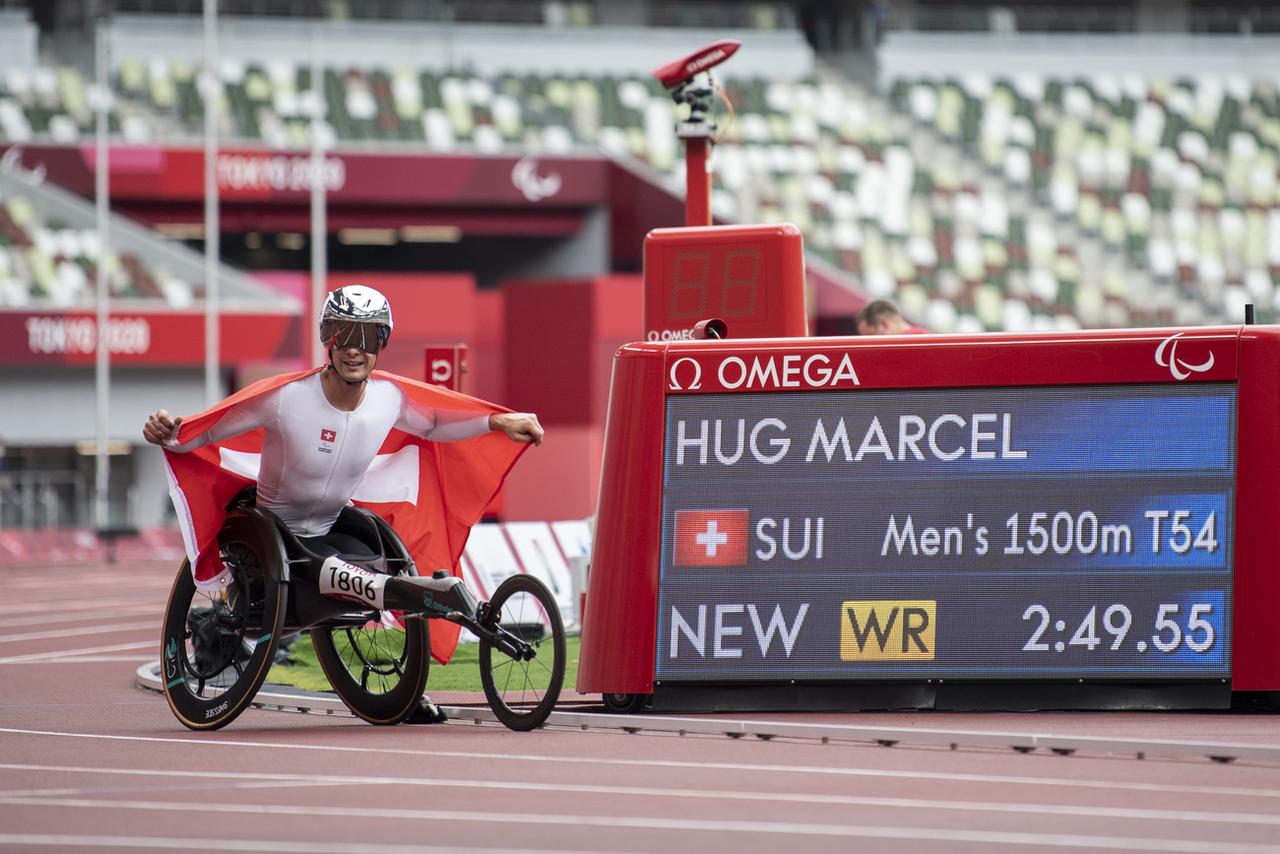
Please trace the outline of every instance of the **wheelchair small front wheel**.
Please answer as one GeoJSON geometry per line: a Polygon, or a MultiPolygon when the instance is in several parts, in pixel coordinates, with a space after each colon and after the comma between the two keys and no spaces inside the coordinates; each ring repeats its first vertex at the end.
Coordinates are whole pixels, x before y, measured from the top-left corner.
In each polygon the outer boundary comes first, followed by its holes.
{"type": "Polygon", "coordinates": [[[500,721],[510,729],[524,731],[536,728],[545,722],[558,700],[563,681],[566,662],[566,649],[563,625],[558,607],[546,586],[532,576],[522,574],[508,578],[498,587],[490,602],[490,614],[497,619],[496,630],[519,638],[532,648],[532,658],[513,658],[485,638],[481,637],[479,653],[482,683],[488,703],[500,721]]]}
{"type": "Polygon", "coordinates": [[[172,587],[164,619],[162,639],[163,692],[174,715],[183,725],[194,730],[214,730],[229,724],[250,705],[271,667],[286,611],[287,592],[283,584],[263,571],[252,549],[242,543],[230,543],[230,547],[236,554],[236,563],[228,564],[234,581],[222,592],[205,592],[196,587],[188,561],[184,561],[172,587]]]}

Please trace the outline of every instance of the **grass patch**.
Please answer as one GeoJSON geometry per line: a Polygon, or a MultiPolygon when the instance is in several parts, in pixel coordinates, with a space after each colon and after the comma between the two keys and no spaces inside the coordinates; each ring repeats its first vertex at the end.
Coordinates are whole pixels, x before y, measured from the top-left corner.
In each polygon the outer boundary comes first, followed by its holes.
{"type": "MultiPolygon", "coordinates": [[[[331,687],[318,662],[309,632],[303,633],[294,643],[290,652],[293,662],[288,665],[274,665],[267,676],[267,682],[296,687],[303,690],[318,692],[331,691],[331,687]]],[[[479,663],[479,643],[460,644],[448,666],[442,666],[433,660],[428,675],[428,691],[482,692],[479,663]]],[[[576,683],[580,649],[580,636],[566,636],[566,662],[564,684],[571,690],[576,683]]]]}

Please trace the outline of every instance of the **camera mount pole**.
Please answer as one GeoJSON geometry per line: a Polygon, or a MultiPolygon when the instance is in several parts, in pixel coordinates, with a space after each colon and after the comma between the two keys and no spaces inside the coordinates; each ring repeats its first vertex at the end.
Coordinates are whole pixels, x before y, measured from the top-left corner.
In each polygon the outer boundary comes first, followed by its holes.
{"type": "Polygon", "coordinates": [[[663,65],[651,72],[669,92],[677,105],[688,104],[689,116],[676,124],[677,136],[684,141],[686,157],[686,226],[708,226],[712,225],[711,204],[711,181],[708,161],[716,130],[709,116],[715,91],[710,73],[713,67],[725,61],[737,51],[742,44],[735,40],[721,40],[706,46],[685,57],[663,65]]]}
{"type": "Polygon", "coordinates": [[[686,158],[686,191],[685,226],[708,226],[712,224],[711,203],[711,175],[709,169],[709,158],[716,127],[709,115],[714,91],[709,73],[703,72],[682,83],[671,92],[677,104],[684,103],[690,106],[690,114],[686,120],[676,124],[677,136],[684,141],[686,158]]]}

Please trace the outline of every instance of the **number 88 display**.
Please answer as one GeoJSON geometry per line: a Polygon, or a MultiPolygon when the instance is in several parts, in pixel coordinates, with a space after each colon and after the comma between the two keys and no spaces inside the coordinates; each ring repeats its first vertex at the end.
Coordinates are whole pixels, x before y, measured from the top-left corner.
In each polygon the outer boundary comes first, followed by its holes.
{"type": "Polygon", "coordinates": [[[712,264],[712,250],[693,250],[676,253],[673,263],[673,279],[668,310],[668,319],[696,321],[712,317],[727,319],[752,316],[756,313],[761,251],[756,247],[724,249],[722,258],[718,306],[708,310],[708,288],[712,264]]]}

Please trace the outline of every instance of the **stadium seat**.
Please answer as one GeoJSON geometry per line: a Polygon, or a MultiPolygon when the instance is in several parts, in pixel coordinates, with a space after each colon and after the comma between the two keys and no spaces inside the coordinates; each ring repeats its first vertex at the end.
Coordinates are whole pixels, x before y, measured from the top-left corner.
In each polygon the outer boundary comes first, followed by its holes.
{"type": "Polygon", "coordinates": [[[43,219],[29,200],[21,196],[0,197],[0,307],[24,307],[38,305],[61,308],[85,307],[92,305],[96,297],[96,268],[103,264],[112,298],[165,300],[171,307],[189,307],[194,297],[192,286],[162,271],[153,271],[133,252],[101,254],[96,231],[78,229],[43,219]]]}
{"type": "MultiPolygon", "coordinates": [[[[721,118],[722,137],[713,157],[715,214],[740,221],[793,221],[805,231],[807,248],[860,276],[869,294],[910,300],[932,329],[1061,327],[1073,324],[1169,322],[1174,316],[1205,322],[1233,318],[1242,293],[1270,315],[1280,298],[1280,189],[1276,178],[1280,112],[1275,83],[1237,75],[1169,81],[1114,74],[1049,79],[1032,75],[893,80],[882,98],[828,71],[815,78],[788,81],[727,76],[720,81],[737,114],[721,118]],[[934,299],[959,299],[954,314],[934,307],[934,299]]],[[[645,75],[583,74],[544,75],[383,67],[374,62],[365,67],[326,68],[324,75],[325,136],[332,141],[415,142],[435,151],[537,151],[559,154],[591,149],[646,162],[672,191],[683,191],[683,152],[671,129],[679,114],[663,89],[645,75]]],[[[310,69],[282,59],[259,64],[221,63],[221,128],[227,136],[284,148],[310,144],[310,69]]],[[[200,132],[204,118],[196,67],[160,59],[122,56],[117,67],[114,130],[132,142],[200,132]]],[[[0,135],[9,140],[81,141],[93,128],[85,81],[75,68],[10,69],[0,81],[0,135]]],[[[147,289],[185,301],[192,292],[153,274],[147,289]]],[[[56,283],[59,294],[74,294],[74,273],[56,283]]]]}
{"type": "MultiPolygon", "coordinates": [[[[1049,211],[1078,245],[1102,252],[1107,263],[1083,265],[1078,311],[1091,322],[1168,322],[1176,316],[1198,323],[1239,319],[1239,295],[1245,294],[1270,316],[1275,300],[1266,221],[1276,203],[1276,152],[1280,137],[1274,83],[1238,76],[1170,81],[1100,75],[1078,79],[994,81],[975,77],[958,80],[899,80],[890,85],[890,100],[923,128],[962,145],[965,156],[1001,178],[1010,198],[1029,188],[1033,207],[1049,211]],[[1112,281],[1145,282],[1144,291],[1083,281],[1100,276],[1112,281]],[[978,110],[976,137],[968,128],[974,108],[978,110]]],[[[1028,260],[1037,286],[1046,291],[1049,279],[1043,270],[1045,243],[1042,227],[1033,225],[1028,236],[1028,260]]],[[[1017,240],[1007,244],[1016,258],[1017,240]]]]}

